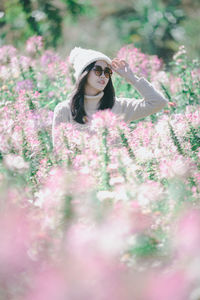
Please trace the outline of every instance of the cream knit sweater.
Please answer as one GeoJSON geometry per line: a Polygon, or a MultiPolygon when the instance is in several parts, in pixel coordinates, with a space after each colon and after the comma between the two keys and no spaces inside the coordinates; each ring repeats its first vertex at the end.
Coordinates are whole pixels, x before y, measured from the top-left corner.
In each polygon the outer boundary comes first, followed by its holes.
{"type": "MultiPolygon", "coordinates": [[[[123,120],[126,122],[130,122],[135,120],[140,119],[157,112],[164,108],[168,101],[157,89],[144,78],[140,78],[136,77],[138,79],[135,79],[133,85],[143,97],[142,99],[135,99],[123,98],[115,97],[115,103],[111,111],[116,114],[123,115],[123,120]]],[[[53,145],[55,145],[55,129],[59,124],[63,122],[70,123],[74,124],[76,129],[81,130],[88,130],[92,116],[97,110],[98,103],[103,96],[104,92],[103,91],[95,96],[84,95],[84,105],[86,113],[88,117],[89,122],[86,124],[81,124],[74,121],[71,114],[70,105],[70,97],[66,100],[60,103],[55,107],[53,119],[52,130],[52,137],[53,145]]]]}

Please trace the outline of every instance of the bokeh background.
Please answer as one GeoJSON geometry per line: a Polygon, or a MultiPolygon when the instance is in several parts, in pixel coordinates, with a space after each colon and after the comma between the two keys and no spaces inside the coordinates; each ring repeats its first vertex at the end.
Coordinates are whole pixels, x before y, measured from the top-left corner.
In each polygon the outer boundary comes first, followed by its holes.
{"type": "Polygon", "coordinates": [[[60,54],[65,56],[69,54],[70,49],[75,46],[97,49],[113,57],[121,47],[127,44],[133,44],[143,52],[152,55],[156,55],[161,58],[166,62],[170,61],[173,55],[178,49],[179,45],[184,44],[191,58],[195,58],[200,57],[200,36],[197,29],[200,28],[200,2],[196,0],[102,0],[56,0],[52,1],[46,0],[1,0],[0,5],[0,46],[8,44],[11,44],[22,51],[26,40],[33,35],[42,35],[44,39],[46,48],[56,49],[60,54]]]}

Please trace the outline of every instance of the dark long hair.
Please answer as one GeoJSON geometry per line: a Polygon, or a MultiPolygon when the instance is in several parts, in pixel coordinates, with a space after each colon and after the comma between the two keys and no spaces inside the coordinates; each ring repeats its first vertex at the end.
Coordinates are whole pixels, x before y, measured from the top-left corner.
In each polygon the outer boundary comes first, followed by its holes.
{"type": "MultiPolygon", "coordinates": [[[[75,89],[72,93],[70,103],[70,107],[73,119],[77,122],[81,124],[85,124],[84,120],[83,119],[86,114],[84,107],[84,99],[85,85],[87,81],[88,75],[91,70],[94,66],[96,62],[96,61],[89,65],[85,68],[80,76],[80,77],[75,85],[75,89]]],[[[102,98],[100,100],[97,110],[102,110],[110,108],[110,109],[114,106],[115,100],[115,93],[111,78],[110,78],[104,90],[104,94],[102,98]]]]}

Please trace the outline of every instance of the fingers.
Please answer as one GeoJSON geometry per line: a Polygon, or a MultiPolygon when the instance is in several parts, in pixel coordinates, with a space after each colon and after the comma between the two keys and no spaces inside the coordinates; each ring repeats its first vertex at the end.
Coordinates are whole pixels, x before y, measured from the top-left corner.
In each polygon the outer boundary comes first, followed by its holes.
{"type": "Polygon", "coordinates": [[[112,61],[112,66],[115,68],[122,68],[122,67],[127,65],[126,61],[124,60],[122,60],[118,58],[114,58],[112,61]]]}

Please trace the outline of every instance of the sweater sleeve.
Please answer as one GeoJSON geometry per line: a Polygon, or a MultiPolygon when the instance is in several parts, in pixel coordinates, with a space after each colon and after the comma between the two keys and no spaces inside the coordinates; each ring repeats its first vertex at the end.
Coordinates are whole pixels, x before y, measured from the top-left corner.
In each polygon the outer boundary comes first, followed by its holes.
{"type": "Polygon", "coordinates": [[[146,117],[147,116],[155,113],[159,111],[163,108],[164,108],[168,101],[149,81],[142,77],[143,78],[138,78],[134,82],[134,86],[143,97],[143,99],[138,99],[140,100],[134,99],[134,100],[127,98],[117,98],[116,96],[116,101],[114,106],[113,108],[113,112],[124,115],[124,121],[129,122],[146,117]]]}
{"type": "Polygon", "coordinates": [[[52,126],[52,136],[53,148],[56,142],[55,140],[56,136],[55,132],[58,125],[64,122],[70,122],[69,113],[69,106],[68,102],[64,101],[58,104],[57,105],[54,110],[52,126]]]}

